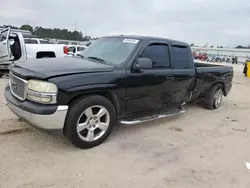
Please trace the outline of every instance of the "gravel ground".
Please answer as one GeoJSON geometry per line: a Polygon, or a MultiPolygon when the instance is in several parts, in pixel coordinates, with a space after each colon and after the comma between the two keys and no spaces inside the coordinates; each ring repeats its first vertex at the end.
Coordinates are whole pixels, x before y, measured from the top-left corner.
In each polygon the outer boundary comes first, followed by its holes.
{"type": "MultiPolygon", "coordinates": [[[[244,163],[250,162],[250,151],[248,147],[250,143],[249,129],[247,125],[250,119],[249,113],[250,99],[250,79],[245,78],[242,73],[243,66],[237,65],[235,69],[235,75],[232,92],[225,99],[221,108],[215,111],[208,111],[197,105],[187,105],[185,114],[179,117],[159,120],[134,126],[122,125],[117,126],[110,138],[101,146],[88,150],[80,150],[73,147],[59,131],[48,132],[36,129],[18,120],[16,116],[9,111],[5,105],[3,92],[0,93],[0,188],[60,188],[97,187],[126,188],[130,187],[149,188],[157,187],[178,188],[234,188],[250,188],[249,171],[244,163]]],[[[0,90],[2,91],[8,79],[0,79],[0,90]]]]}

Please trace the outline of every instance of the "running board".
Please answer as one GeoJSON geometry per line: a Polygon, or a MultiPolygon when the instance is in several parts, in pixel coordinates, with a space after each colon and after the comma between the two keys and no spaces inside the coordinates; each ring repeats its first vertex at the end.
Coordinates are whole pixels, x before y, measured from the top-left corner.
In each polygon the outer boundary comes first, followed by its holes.
{"type": "Polygon", "coordinates": [[[148,116],[136,119],[124,120],[120,120],[119,123],[127,125],[133,125],[147,122],[160,119],[164,118],[169,117],[180,115],[184,113],[185,111],[186,110],[182,109],[177,112],[158,114],[159,115],[148,116]]]}

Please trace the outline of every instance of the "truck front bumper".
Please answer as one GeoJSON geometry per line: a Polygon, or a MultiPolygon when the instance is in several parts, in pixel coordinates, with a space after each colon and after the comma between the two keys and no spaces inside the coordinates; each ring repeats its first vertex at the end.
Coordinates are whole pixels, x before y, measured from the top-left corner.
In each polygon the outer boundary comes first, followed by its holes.
{"type": "Polygon", "coordinates": [[[67,114],[68,108],[68,106],[48,105],[44,105],[35,103],[28,101],[21,101],[17,99],[12,95],[9,87],[5,87],[5,96],[7,103],[7,105],[12,112],[29,124],[43,129],[63,129],[65,120],[67,114]]]}

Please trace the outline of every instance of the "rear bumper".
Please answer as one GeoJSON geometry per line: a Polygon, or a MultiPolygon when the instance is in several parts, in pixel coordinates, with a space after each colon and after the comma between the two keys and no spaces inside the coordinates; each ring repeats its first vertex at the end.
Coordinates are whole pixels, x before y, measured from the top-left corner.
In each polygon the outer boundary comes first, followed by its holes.
{"type": "Polygon", "coordinates": [[[63,129],[64,125],[64,122],[67,114],[68,108],[68,106],[58,106],[52,105],[54,106],[47,105],[49,106],[42,105],[27,101],[20,101],[14,97],[13,96],[10,91],[9,87],[6,87],[5,92],[5,96],[7,103],[7,105],[12,112],[29,124],[43,129],[63,129]]]}

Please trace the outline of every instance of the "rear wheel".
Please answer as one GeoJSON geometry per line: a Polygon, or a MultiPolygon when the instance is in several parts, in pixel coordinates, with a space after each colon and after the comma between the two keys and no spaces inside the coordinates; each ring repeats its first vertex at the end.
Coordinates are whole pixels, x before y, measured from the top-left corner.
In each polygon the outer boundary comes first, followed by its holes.
{"type": "Polygon", "coordinates": [[[84,97],[81,99],[74,101],[71,106],[66,119],[64,131],[65,135],[68,137],[72,144],[79,148],[84,149],[92,148],[101,144],[107,139],[111,132],[112,128],[116,121],[116,115],[115,110],[111,102],[107,99],[101,96],[94,95],[92,96],[84,97]]]}
{"type": "Polygon", "coordinates": [[[221,84],[217,84],[213,86],[209,89],[209,91],[205,94],[204,101],[204,107],[211,110],[216,109],[217,109],[221,106],[223,95],[223,90],[221,84]]]}

